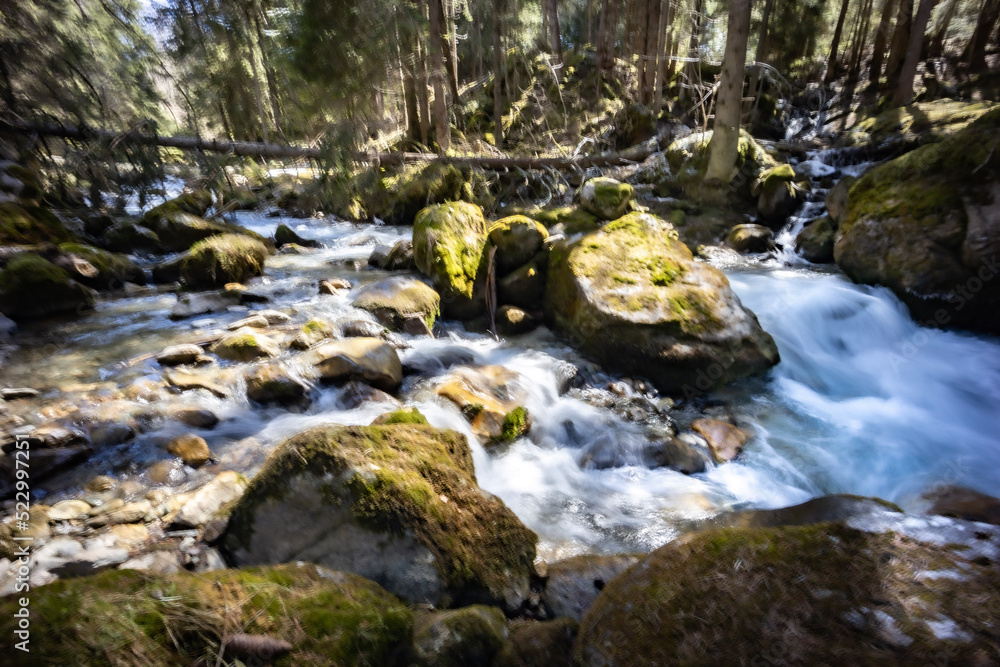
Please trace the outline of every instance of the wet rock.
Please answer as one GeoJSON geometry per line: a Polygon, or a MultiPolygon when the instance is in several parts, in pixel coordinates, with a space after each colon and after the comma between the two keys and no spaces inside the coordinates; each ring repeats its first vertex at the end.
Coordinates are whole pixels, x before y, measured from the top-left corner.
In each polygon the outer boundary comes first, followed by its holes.
{"type": "MultiPolygon", "coordinates": [[[[270,297],[265,294],[254,292],[240,283],[233,283],[227,283],[224,287],[224,294],[232,298],[237,298],[240,304],[251,304],[266,303],[270,301],[270,297]]],[[[265,311],[269,313],[274,311],[265,311]]]]}
{"type": "Polygon", "coordinates": [[[84,487],[87,491],[94,492],[102,492],[107,491],[113,488],[115,482],[112,478],[104,475],[100,475],[93,478],[86,483],[84,487]]]}
{"type": "Polygon", "coordinates": [[[219,423],[219,419],[217,415],[211,411],[206,409],[192,408],[184,408],[173,411],[169,416],[173,419],[194,427],[204,429],[212,429],[219,423]]]}
{"type": "Polygon", "coordinates": [[[516,655],[522,665],[544,665],[554,667],[572,667],[572,651],[577,635],[579,623],[569,618],[559,618],[544,622],[521,620],[510,623],[510,639],[516,655]]]}
{"type": "Polygon", "coordinates": [[[333,325],[324,320],[314,318],[307,322],[293,340],[290,345],[293,349],[302,350],[307,350],[325,340],[334,337],[334,329],[333,325]]]}
{"type": "Polygon", "coordinates": [[[205,440],[199,436],[191,434],[186,434],[173,439],[166,446],[166,451],[173,456],[179,457],[185,464],[195,468],[205,464],[211,457],[211,453],[205,440]]]}
{"type": "Polygon", "coordinates": [[[285,245],[292,244],[307,248],[319,248],[323,246],[319,241],[305,239],[300,236],[293,230],[285,224],[280,224],[276,229],[274,236],[275,245],[280,248],[285,245]]]}
{"type": "Polygon", "coordinates": [[[502,366],[455,367],[435,389],[435,393],[458,406],[470,422],[474,433],[486,442],[510,441],[526,432],[531,426],[526,414],[519,418],[516,410],[522,410],[527,397],[520,375],[502,366]],[[508,415],[511,419],[508,425],[508,415]]]}
{"type": "Polygon", "coordinates": [[[362,382],[356,381],[349,381],[344,386],[338,403],[345,409],[349,410],[357,408],[370,403],[385,403],[399,405],[398,401],[388,393],[384,392],[362,382]]]}
{"type": "Polygon", "coordinates": [[[386,259],[385,268],[391,271],[407,271],[416,269],[412,241],[404,239],[396,242],[392,247],[386,259]]]}
{"type": "Polygon", "coordinates": [[[135,430],[130,424],[122,422],[97,422],[89,426],[89,433],[91,442],[95,447],[100,448],[109,447],[119,445],[132,440],[136,434],[135,430]]]}
{"type": "Polygon", "coordinates": [[[89,513],[91,517],[95,517],[118,510],[125,506],[125,502],[120,498],[115,498],[101,504],[90,503],[93,505],[89,513]]]}
{"type": "Polygon", "coordinates": [[[173,366],[193,363],[204,353],[200,346],[192,344],[181,344],[167,347],[158,354],[156,358],[157,362],[164,366],[173,366]]]}
{"type": "Polygon", "coordinates": [[[110,502],[108,509],[88,519],[86,525],[91,528],[95,528],[140,522],[145,520],[152,510],[151,504],[146,500],[133,503],[126,503],[115,509],[110,509],[110,502]]]}
{"type": "Polygon", "coordinates": [[[395,276],[387,279],[366,285],[357,290],[353,302],[355,307],[371,312],[382,324],[395,331],[403,331],[405,322],[408,316],[416,314],[423,318],[428,330],[433,329],[434,322],[440,311],[440,298],[434,290],[419,280],[403,276],[395,276]]]}
{"type": "Polygon", "coordinates": [[[655,466],[668,467],[684,474],[694,474],[704,472],[712,459],[707,448],[707,442],[700,438],[690,438],[682,434],[682,436],[665,438],[654,442],[651,447],[650,456],[655,466]]]}
{"type": "Polygon", "coordinates": [[[478,206],[462,202],[456,202],[428,207],[419,212],[414,223],[413,242],[415,263],[418,270],[432,280],[434,287],[441,296],[445,312],[458,317],[478,315],[480,301],[476,286],[488,229],[481,210],[478,206]]]}
{"type": "Polygon", "coordinates": [[[1000,499],[967,488],[952,486],[936,489],[923,497],[932,503],[928,511],[929,513],[971,521],[1000,525],[1000,499]]]}
{"type": "Polygon", "coordinates": [[[567,617],[579,622],[607,584],[641,559],[640,555],[618,555],[614,556],[578,556],[548,564],[546,583],[541,598],[543,604],[550,618],[567,617]]]}
{"type": "Polygon", "coordinates": [[[474,605],[459,609],[418,614],[414,628],[413,655],[414,664],[423,667],[464,667],[470,665],[513,665],[516,661],[510,641],[506,618],[499,608],[480,605],[474,605]]]}
{"type": "Polygon", "coordinates": [[[828,192],[825,198],[825,203],[828,214],[835,227],[840,220],[848,204],[848,194],[851,188],[857,183],[858,179],[852,176],[845,176],[832,188],[828,192]]]}
{"type": "Polygon", "coordinates": [[[471,350],[460,345],[449,345],[421,350],[415,350],[407,355],[403,363],[404,369],[407,374],[423,374],[432,375],[448,369],[454,366],[473,364],[477,358],[471,350]]]}
{"type": "Polygon", "coordinates": [[[273,363],[256,367],[246,376],[247,394],[249,399],[261,404],[275,404],[284,406],[301,405],[307,405],[309,401],[308,393],[309,389],[308,385],[300,379],[293,376],[289,369],[282,364],[273,363]]]}
{"type": "Polygon", "coordinates": [[[517,269],[497,282],[497,293],[499,302],[525,309],[535,309],[541,305],[544,297],[546,285],[546,265],[536,261],[531,261],[517,269]]]}
{"type": "Polygon", "coordinates": [[[14,321],[77,313],[92,309],[96,298],[88,288],[71,279],[67,272],[35,254],[25,253],[14,257],[0,273],[0,310],[14,321]]]}
{"type": "Polygon", "coordinates": [[[725,463],[737,457],[741,452],[749,437],[746,433],[729,423],[713,419],[696,419],[691,425],[692,430],[704,437],[711,453],[717,463],[725,463]]]}
{"type": "Polygon", "coordinates": [[[341,327],[344,338],[362,337],[379,338],[383,338],[387,330],[383,325],[367,320],[353,320],[343,324],[341,327]]]}
{"type": "Polygon", "coordinates": [[[155,575],[163,575],[172,574],[181,570],[177,553],[157,550],[148,552],[127,560],[117,567],[121,570],[138,570],[155,575]]]}
{"type": "Polygon", "coordinates": [[[73,278],[92,288],[103,290],[113,290],[122,289],[126,283],[142,284],[146,283],[145,273],[127,256],[110,252],[87,245],[75,243],[65,243],[58,246],[62,256],[74,258],[84,261],[92,267],[94,272],[90,275],[84,274],[73,278]]]}
{"type": "Polygon", "coordinates": [[[165,374],[165,377],[170,385],[181,391],[186,391],[202,389],[207,391],[220,398],[227,398],[229,394],[227,390],[218,384],[206,377],[188,372],[175,370],[165,374]]]}
{"type": "Polygon", "coordinates": [[[128,550],[123,548],[103,547],[95,547],[90,549],[84,549],[66,561],[50,569],[51,573],[63,578],[95,575],[104,570],[116,567],[127,560],[129,556],[128,550]]]}
{"type": "Polygon", "coordinates": [[[345,279],[332,279],[328,280],[323,280],[319,281],[319,294],[335,295],[341,292],[349,290],[352,288],[351,282],[345,279]]]}
{"type": "Polygon", "coordinates": [[[33,448],[62,448],[89,444],[89,440],[82,431],[55,425],[46,425],[34,429],[29,436],[33,448]]]}
{"type": "Polygon", "coordinates": [[[384,245],[380,244],[375,247],[369,257],[368,261],[368,265],[374,268],[381,269],[385,269],[387,265],[389,255],[392,250],[392,246],[384,245]]]}
{"type": "Polygon", "coordinates": [[[155,462],[145,473],[146,479],[153,484],[176,484],[182,481],[186,476],[182,462],[177,459],[171,459],[155,462]]]}
{"type": "Polygon", "coordinates": [[[227,326],[227,330],[234,331],[243,328],[263,329],[268,328],[269,324],[267,318],[257,315],[254,315],[238,320],[227,326]]]}
{"type": "Polygon", "coordinates": [[[836,232],[829,218],[824,217],[811,222],[799,234],[796,238],[795,250],[806,260],[815,263],[832,263],[834,259],[834,246],[836,238],[836,232]]]}
{"type": "Polygon", "coordinates": [[[402,317],[402,323],[401,332],[415,336],[424,336],[433,337],[432,329],[428,326],[426,318],[422,315],[418,313],[410,313],[402,317]]]}
{"type": "Polygon", "coordinates": [[[280,355],[280,348],[273,340],[248,328],[243,328],[225,336],[212,346],[212,352],[221,358],[232,361],[245,362],[263,358],[273,358],[280,355]]]}
{"type": "Polygon", "coordinates": [[[727,243],[736,250],[740,252],[759,253],[768,252],[774,249],[774,234],[771,229],[762,225],[752,224],[741,224],[732,228],[727,237],[727,243]]]}
{"type": "Polygon", "coordinates": [[[381,340],[373,338],[351,338],[324,344],[305,353],[306,362],[314,366],[323,382],[337,382],[353,379],[361,380],[377,388],[387,391],[395,391],[402,382],[402,367],[398,355],[393,347],[381,340]]]}
{"type": "Polygon", "coordinates": [[[18,326],[15,322],[1,313],[0,314],[0,339],[10,338],[17,330],[18,326]]]}
{"type": "Polygon", "coordinates": [[[231,471],[227,471],[219,474],[210,482],[196,491],[191,498],[178,512],[173,518],[173,524],[180,526],[196,527],[206,523],[225,505],[234,501],[242,496],[247,487],[248,483],[243,476],[231,471]]]}
{"type": "Polygon", "coordinates": [[[538,324],[537,320],[529,314],[514,306],[506,305],[501,307],[497,310],[496,319],[497,332],[502,335],[517,335],[529,332],[536,328],[538,324]]]}
{"type": "Polygon", "coordinates": [[[495,260],[497,275],[505,275],[533,259],[542,249],[544,241],[548,238],[548,232],[543,225],[523,215],[518,215],[501,219],[490,226],[488,231],[486,252],[496,247],[495,260]]]}
{"type": "Polygon", "coordinates": [[[86,517],[91,508],[89,504],[80,500],[66,500],[57,503],[50,508],[48,512],[49,521],[65,521],[86,517]]]}
{"type": "Polygon", "coordinates": [[[509,612],[517,611],[528,594],[536,538],[498,499],[480,491],[475,481],[471,452],[464,437],[453,431],[440,431],[428,426],[401,424],[388,426],[324,427],[302,432],[279,445],[233,511],[223,544],[229,558],[237,564],[258,564],[305,558],[367,577],[408,601],[447,607],[479,602],[498,605],[509,612]]]}
{"type": "Polygon", "coordinates": [[[225,310],[240,303],[239,295],[219,293],[201,293],[197,294],[186,294],[178,295],[177,302],[173,307],[170,314],[170,319],[179,320],[198,315],[227,311],[225,310]]]}
{"type": "Polygon", "coordinates": [[[135,523],[133,524],[121,524],[112,526],[106,534],[110,546],[128,549],[133,549],[143,544],[149,540],[150,536],[149,531],[144,524],[135,523]]]}
{"type": "Polygon", "coordinates": [[[270,309],[255,312],[253,316],[265,318],[269,325],[279,325],[287,323],[291,320],[291,316],[276,310],[270,309]]]}
{"type": "Polygon", "coordinates": [[[832,522],[842,522],[856,519],[863,521],[870,516],[901,512],[900,508],[883,500],[849,495],[833,495],[816,498],[797,505],[771,510],[743,510],[719,514],[704,522],[698,528],[772,528],[790,526],[804,526],[832,522]]]}
{"type": "Polygon", "coordinates": [[[799,205],[796,188],[794,184],[796,177],[795,171],[790,165],[782,164],[764,171],[758,180],[759,193],[757,203],[757,208],[760,219],[775,229],[779,229],[786,223],[788,217],[799,205]]]}
{"type": "Polygon", "coordinates": [[[158,235],[153,231],[141,225],[125,222],[120,222],[107,229],[103,234],[101,239],[104,246],[115,252],[142,254],[159,254],[166,250],[158,235]]]}
{"type": "Polygon", "coordinates": [[[772,338],[762,330],[755,316],[741,305],[722,272],[704,263],[694,261],[689,249],[678,241],[670,224],[646,214],[633,213],[573,242],[556,246],[552,251],[546,295],[546,313],[556,327],[570,337],[580,349],[608,367],[649,378],[660,390],[696,393],[767,369],[778,361],[778,350],[772,338]]]}
{"type": "Polygon", "coordinates": [[[588,212],[597,217],[604,220],[616,220],[625,214],[634,194],[633,188],[629,185],[607,177],[600,177],[587,180],[580,189],[577,195],[581,206],[588,212]]]}
{"type": "Polygon", "coordinates": [[[38,397],[40,393],[38,390],[31,388],[3,388],[0,392],[0,397],[6,401],[12,401],[22,399],[38,397]]]}

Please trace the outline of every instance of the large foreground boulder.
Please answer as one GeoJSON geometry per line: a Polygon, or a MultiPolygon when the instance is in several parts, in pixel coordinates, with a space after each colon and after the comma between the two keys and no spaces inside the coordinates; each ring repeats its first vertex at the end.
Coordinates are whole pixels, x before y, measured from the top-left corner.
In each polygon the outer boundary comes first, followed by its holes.
{"type": "Polygon", "coordinates": [[[209,238],[195,244],[181,262],[180,273],[183,280],[190,285],[203,288],[220,287],[233,282],[241,283],[252,277],[262,275],[265,260],[269,253],[267,247],[261,242],[241,234],[223,234],[209,238]]]}
{"type": "Polygon", "coordinates": [[[994,109],[948,139],[922,147],[870,171],[850,189],[833,254],[838,264],[856,282],[887,286],[908,305],[916,320],[939,326],[954,326],[994,333],[1000,332],[1000,280],[996,257],[1000,251],[1000,154],[995,148],[1000,126],[1000,109],[994,109]]]}
{"type": "Polygon", "coordinates": [[[89,289],[73,280],[65,270],[34,254],[26,253],[14,257],[0,273],[0,311],[14,320],[37,318],[72,313],[92,308],[95,302],[94,295],[89,289]]]}
{"type": "Polygon", "coordinates": [[[428,207],[420,211],[414,223],[413,241],[414,259],[417,269],[422,273],[432,279],[434,286],[441,295],[443,307],[446,313],[453,313],[460,317],[479,315],[474,299],[488,231],[481,209],[477,205],[461,202],[456,202],[428,207]]]}
{"type": "Polygon", "coordinates": [[[287,439],[273,454],[233,510],[224,543],[225,550],[237,564],[262,564],[304,560],[366,576],[408,601],[444,607],[478,603],[494,604],[512,613],[527,599],[537,539],[500,500],[481,490],[476,482],[470,447],[462,434],[416,424],[397,424],[384,426],[315,428],[287,439]]]}
{"type": "Polygon", "coordinates": [[[571,243],[559,244],[551,251],[545,309],[552,323],[584,351],[608,367],[649,378],[663,391],[702,391],[765,370],[778,362],[778,351],[770,335],[763,331],[753,313],[743,307],[722,272],[707,264],[697,262],[669,224],[648,214],[633,213],[571,243]]]}

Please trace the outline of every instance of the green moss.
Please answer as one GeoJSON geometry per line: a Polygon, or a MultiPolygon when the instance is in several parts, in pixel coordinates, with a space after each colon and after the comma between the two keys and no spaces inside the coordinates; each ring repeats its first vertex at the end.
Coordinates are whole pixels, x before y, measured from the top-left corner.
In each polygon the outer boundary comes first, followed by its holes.
{"type": "Polygon", "coordinates": [[[310,319],[302,328],[303,332],[310,335],[320,335],[324,336],[332,334],[332,329],[328,323],[322,320],[316,319],[310,319]]]}
{"type": "Polygon", "coordinates": [[[88,289],[71,280],[67,271],[30,252],[15,256],[0,273],[0,309],[13,319],[39,317],[74,312],[92,307],[96,301],[88,289]]]}
{"type": "Polygon", "coordinates": [[[507,622],[501,610],[483,605],[473,605],[456,610],[418,613],[414,629],[414,643],[415,665],[422,667],[467,667],[471,665],[482,665],[486,667],[498,667],[517,664],[513,650],[508,638],[507,622]]]}
{"type": "Polygon", "coordinates": [[[402,330],[405,317],[415,313],[421,314],[428,328],[432,329],[437,318],[440,314],[440,297],[436,291],[421,281],[408,277],[393,277],[388,279],[364,286],[356,294],[353,302],[354,306],[373,313],[388,326],[397,331],[402,330]]]}
{"type": "Polygon", "coordinates": [[[199,287],[220,287],[231,282],[243,282],[252,277],[261,275],[268,252],[265,244],[241,234],[223,234],[206,239],[195,244],[181,263],[181,276],[188,284],[199,287]]]}
{"type": "Polygon", "coordinates": [[[487,227],[480,207],[465,203],[452,203],[428,207],[420,211],[414,224],[414,257],[417,268],[433,280],[436,288],[448,297],[471,299],[483,257],[483,251],[486,241],[487,227]]]}
{"type": "Polygon", "coordinates": [[[69,241],[71,236],[59,220],[48,210],[40,207],[23,205],[12,202],[0,202],[0,244],[9,245],[36,245],[44,243],[59,243],[69,241]]]}
{"type": "Polygon", "coordinates": [[[512,442],[526,433],[530,426],[529,414],[526,408],[522,407],[517,407],[506,415],[502,424],[501,437],[501,442],[512,442]]]}
{"type": "Polygon", "coordinates": [[[397,410],[382,416],[377,419],[375,423],[379,425],[408,424],[429,425],[427,419],[421,414],[417,408],[412,408],[408,410],[406,409],[397,410]]]}
{"type": "Polygon", "coordinates": [[[98,271],[98,275],[94,282],[94,286],[99,288],[122,287],[124,282],[131,282],[141,284],[145,284],[145,276],[142,270],[130,259],[124,255],[109,252],[83,244],[73,243],[64,243],[58,247],[63,253],[76,255],[93,265],[98,271]]]}
{"type": "Polygon", "coordinates": [[[980,102],[972,103],[949,100],[935,100],[935,101],[890,109],[879,114],[860,121],[849,131],[846,142],[851,145],[869,143],[879,146],[887,141],[913,141],[922,137],[922,141],[926,143],[938,141],[963,129],[997,105],[991,102],[980,102]]]}
{"type": "Polygon", "coordinates": [[[524,215],[539,222],[548,227],[558,224],[563,224],[568,234],[593,231],[600,227],[602,221],[594,215],[579,207],[572,206],[558,208],[542,209],[531,209],[524,211],[524,215]]]}

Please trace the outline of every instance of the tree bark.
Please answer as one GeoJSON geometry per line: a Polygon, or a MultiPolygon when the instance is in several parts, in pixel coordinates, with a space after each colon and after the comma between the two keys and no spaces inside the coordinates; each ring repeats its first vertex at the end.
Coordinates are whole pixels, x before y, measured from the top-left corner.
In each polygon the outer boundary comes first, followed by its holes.
{"type": "Polygon", "coordinates": [[[861,9],[861,15],[860,24],[856,32],[849,63],[848,77],[852,87],[856,84],[867,42],[867,38],[870,26],[871,15],[873,10],[873,0],[866,0],[861,9]]]}
{"type": "MultiPolygon", "coordinates": [[[[596,65],[599,72],[603,72],[608,68],[611,57],[609,50],[609,40],[608,33],[614,31],[611,15],[613,5],[616,0],[602,0],[602,6],[599,14],[598,29],[598,40],[596,61],[596,65]]],[[[613,45],[613,38],[610,40],[613,45]]]]}
{"type": "Polygon", "coordinates": [[[731,0],[729,22],[723,66],[717,100],[713,135],[708,145],[709,161],[705,178],[706,182],[728,184],[733,174],[733,168],[737,160],[744,78],[751,13],[751,0],[731,0]]]}
{"type": "MultiPolygon", "coordinates": [[[[699,47],[701,26],[701,17],[705,0],[694,0],[694,12],[692,16],[692,27],[689,45],[689,58],[700,59],[699,47]]],[[[700,68],[700,60],[696,60],[693,62],[688,62],[686,68],[689,86],[693,84],[696,78],[696,70],[700,68]]],[[[682,98],[685,89],[682,87],[682,98]]]]}
{"type": "Polygon", "coordinates": [[[493,58],[494,80],[493,90],[494,118],[494,140],[496,148],[503,149],[503,123],[501,85],[503,75],[501,53],[501,34],[502,0],[493,0],[493,19],[494,23],[493,38],[493,58]]]}
{"type": "Polygon", "coordinates": [[[419,35],[415,39],[417,53],[416,57],[417,77],[416,84],[420,116],[420,123],[421,143],[425,146],[429,145],[430,125],[431,121],[430,102],[428,91],[429,81],[426,63],[426,50],[422,48],[419,35]]]}
{"type": "Polygon", "coordinates": [[[670,41],[667,36],[667,30],[673,21],[673,3],[669,0],[662,0],[660,8],[660,18],[658,32],[660,36],[657,52],[653,108],[654,112],[658,114],[662,111],[663,103],[663,90],[665,86],[665,71],[670,41]]]}
{"type": "Polygon", "coordinates": [[[835,79],[839,68],[837,63],[839,47],[842,35],[843,28],[846,20],[849,6],[849,0],[842,0],[839,17],[836,26],[831,46],[824,83],[829,83],[835,79]]]}
{"type": "Polygon", "coordinates": [[[445,0],[431,0],[437,6],[438,30],[432,30],[432,34],[438,40],[444,61],[444,73],[451,96],[451,102],[453,106],[459,106],[459,97],[457,75],[457,62],[453,59],[451,46],[448,34],[448,21],[444,9],[445,0]]]}
{"type": "MultiPolygon", "coordinates": [[[[768,32],[769,22],[774,0],[766,0],[763,11],[759,37],[755,54],[755,63],[763,63],[767,57],[768,41],[768,32]]],[[[751,74],[749,93],[755,97],[759,95],[758,87],[760,72],[759,67],[754,67],[751,74]]]]}
{"type": "Polygon", "coordinates": [[[1000,17],[1000,0],[986,0],[978,19],[976,27],[970,40],[962,55],[962,59],[968,66],[968,73],[973,74],[984,71],[987,66],[985,56],[987,44],[1000,17]]]}
{"type": "Polygon", "coordinates": [[[929,46],[928,53],[929,57],[938,57],[943,53],[944,45],[949,27],[955,16],[960,0],[949,0],[948,4],[945,8],[943,14],[938,22],[934,35],[929,46]]]}
{"type": "Polygon", "coordinates": [[[402,41],[406,48],[402,56],[404,101],[406,110],[408,139],[414,144],[421,143],[421,124],[418,103],[416,67],[417,52],[412,35],[407,37],[402,41]]]}
{"type": "Polygon", "coordinates": [[[558,0],[548,0],[550,16],[549,14],[550,46],[558,64],[563,63],[563,55],[560,32],[560,27],[558,15],[558,0]]]}
{"type": "Polygon", "coordinates": [[[920,0],[920,4],[912,27],[909,44],[904,62],[902,66],[898,84],[893,99],[893,106],[903,106],[910,103],[913,96],[913,83],[919,63],[924,42],[924,34],[932,12],[938,0],[920,0]]]}
{"type": "Polygon", "coordinates": [[[875,33],[872,58],[869,71],[869,82],[874,85],[878,85],[882,72],[882,68],[884,61],[886,48],[890,38],[892,16],[898,0],[884,0],[883,7],[878,27],[875,33]]]}
{"type": "Polygon", "coordinates": [[[445,85],[443,79],[447,78],[444,65],[441,35],[441,0],[430,0],[430,26],[431,76],[434,93],[434,112],[436,136],[439,154],[443,155],[450,149],[450,131],[445,93],[445,85]]]}
{"type": "Polygon", "coordinates": [[[893,90],[897,84],[900,72],[908,47],[912,24],[913,0],[900,0],[895,29],[885,72],[888,79],[888,89],[893,90]]]}
{"type": "Polygon", "coordinates": [[[657,69],[659,58],[660,43],[662,39],[661,0],[646,0],[645,22],[646,26],[645,43],[643,51],[643,77],[642,88],[644,89],[643,104],[650,106],[654,99],[657,69]]]}

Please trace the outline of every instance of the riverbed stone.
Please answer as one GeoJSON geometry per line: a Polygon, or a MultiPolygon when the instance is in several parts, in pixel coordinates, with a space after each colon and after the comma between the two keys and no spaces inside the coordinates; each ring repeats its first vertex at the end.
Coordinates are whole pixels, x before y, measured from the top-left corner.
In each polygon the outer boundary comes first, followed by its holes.
{"type": "Polygon", "coordinates": [[[684,474],[694,474],[704,472],[713,460],[703,438],[686,438],[684,433],[676,437],[668,437],[654,441],[651,445],[649,454],[655,466],[668,467],[684,474]]]}
{"type": "Polygon", "coordinates": [[[515,413],[524,410],[523,406],[528,397],[523,378],[518,373],[502,366],[492,365],[475,367],[471,366],[452,368],[435,389],[436,394],[455,404],[469,421],[476,436],[488,443],[508,442],[525,433],[531,426],[526,414],[515,413]]]}
{"type": "Polygon", "coordinates": [[[767,226],[756,224],[740,224],[732,228],[727,237],[727,244],[739,252],[760,253],[767,252],[774,249],[774,232],[767,226]]]}
{"type": "Polygon", "coordinates": [[[166,366],[173,366],[193,363],[203,354],[203,350],[201,346],[193,344],[181,344],[168,347],[161,351],[156,357],[157,362],[161,365],[166,366]]]}
{"type": "Polygon", "coordinates": [[[399,271],[416,270],[414,256],[413,244],[411,240],[403,239],[398,241],[393,245],[386,258],[384,268],[390,271],[399,271]]]}
{"type": "Polygon", "coordinates": [[[289,438],[278,447],[233,510],[223,545],[230,559],[238,565],[304,560],[361,574],[406,600],[443,607],[478,603],[495,604],[510,613],[518,609],[528,595],[536,538],[500,500],[478,489],[469,444],[461,434],[412,423],[384,426],[318,427],[289,438]]]}
{"type": "Polygon", "coordinates": [[[104,246],[115,252],[150,255],[164,252],[165,248],[158,235],[153,231],[141,225],[123,221],[116,224],[105,230],[101,238],[104,246]]]}
{"type": "Polygon", "coordinates": [[[591,178],[583,184],[578,193],[579,202],[583,209],[602,220],[615,220],[623,216],[626,212],[634,194],[632,186],[607,177],[591,178]]]}
{"type": "Polygon", "coordinates": [[[436,291],[420,280],[404,276],[396,276],[366,285],[356,291],[353,302],[355,307],[371,312],[386,327],[398,332],[404,331],[404,324],[408,316],[416,314],[424,320],[427,330],[432,329],[440,310],[440,297],[436,291]]]}
{"type": "Polygon", "coordinates": [[[760,326],[754,314],[742,306],[723,272],[705,263],[695,262],[689,249],[678,241],[673,226],[649,214],[633,213],[577,240],[557,244],[550,254],[545,313],[553,326],[568,336],[583,351],[610,368],[648,378],[662,391],[697,393],[766,370],[778,362],[778,350],[773,340],[760,326]]]}
{"type": "Polygon", "coordinates": [[[333,279],[319,281],[319,294],[334,295],[352,289],[353,285],[348,279],[335,278],[333,279]]]}
{"type": "Polygon", "coordinates": [[[209,292],[207,293],[179,294],[176,303],[171,310],[170,319],[178,320],[199,315],[226,311],[229,308],[237,305],[241,302],[236,294],[209,292]]]}
{"type": "Polygon", "coordinates": [[[834,247],[836,239],[836,231],[829,217],[823,217],[808,224],[799,234],[796,238],[795,249],[806,260],[815,263],[832,263],[834,259],[834,247]]]}
{"type": "Polygon", "coordinates": [[[35,254],[25,253],[14,257],[0,273],[0,310],[15,321],[76,313],[92,309],[96,300],[90,289],[71,279],[68,272],[35,254]]]}
{"type": "Polygon", "coordinates": [[[516,660],[505,616],[499,608],[482,605],[472,605],[460,609],[418,613],[414,627],[413,654],[414,664],[423,667],[466,667],[470,665],[515,665],[516,660]]]}
{"type": "Polygon", "coordinates": [[[441,295],[444,312],[460,317],[478,314],[480,300],[477,288],[477,278],[485,285],[485,276],[479,276],[488,229],[481,208],[463,201],[432,206],[424,209],[418,214],[414,223],[413,242],[415,263],[418,270],[431,279],[435,288],[441,295]]]}
{"type": "Polygon", "coordinates": [[[226,233],[210,237],[193,245],[182,261],[180,268],[181,277],[187,284],[202,288],[221,287],[230,282],[242,282],[252,277],[262,275],[265,261],[269,253],[265,243],[241,234],[226,233]]]}
{"type": "Polygon", "coordinates": [[[212,346],[212,352],[221,358],[233,361],[245,362],[263,358],[280,356],[280,348],[273,340],[251,328],[242,328],[225,336],[212,346]]]}
{"type": "Polygon", "coordinates": [[[246,375],[247,396],[251,400],[264,405],[271,404],[286,406],[298,405],[303,406],[309,403],[309,386],[302,380],[294,376],[290,370],[284,365],[279,363],[271,363],[255,367],[246,375]]]}
{"type": "Polygon", "coordinates": [[[224,506],[235,501],[242,496],[247,487],[248,482],[244,476],[232,471],[221,472],[207,484],[196,491],[173,517],[173,523],[178,526],[197,527],[206,523],[224,506]]]}
{"type": "Polygon", "coordinates": [[[746,433],[730,423],[714,419],[699,418],[693,421],[691,425],[692,430],[698,433],[704,438],[713,457],[717,463],[725,463],[737,457],[742,451],[749,437],[746,433]]]}
{"type": "Polygon", "coordinates": [[[325,340],[333,337],[335,332],[333,325],[324,319],[314,318],[306,322],[290,344],[293,349],[302,350],[307,350],[325,340]]]}
{"type": "Polygon", "coordinates": [[[210,378],[200,374],[177,370],[174,370],[165,374],[165,377],[170,385],[181,391],[202,390],[208,391],[219,398],[227,398],[229,394],[228,390],[210,378]]]}
{"type": "Polygon", "coordinates": [[[379,339],[362,337],[342,340],[324,344],[305,353],[304,357],[307,363],[313,366],[321,379],[327,382],[339,382],[351,379],[361,380],[379,389],[390,392],[395,391],[402,382],[402,366],[397,353],[391,345],[379,339]]]}
{"type": "Polygon", "coordinates": [[[607,584],[644,557],[640,555],[615,555],[611,556],[583,555],[549,563],[546,568],[546,580],[541,599],[547,614],[550,618],[567,617],[579,622],[607,584]]]}
{"type": "Polygon", "coordinates": [[[174,456],[181,458],[186,465],[197,468],[206,463],[211,457],[211,452],[205,440],[199,436],[192,434],[186,434],[173,439],[167,444],[165,448],[168,453],[174,456]]]}
{"type": "Polygon", "coordinates": [[[318,241],[306,239],[300,236],[288,226],[284,224],[279,224],[274,234],[275,245],[280,248],[286,245],[292,244],[306,248],[319,248],[323,245],[318,241]]]}
{"type": "Polygon", "coordinates": [[[1000,498],[993,497],[975,490],[957,486],[944,486],[933,490],[922,497],[931,503],[928,512],[934,514],[996,525],[1000,525],[1000,498]]]}
{"type": "Polygon", "coordinates": [[[79,518],[87,515],[91,507],[89,504],[81,500],[65,500],[57,503],[48,510],[49,521],[66,521],[79,518]]]}
{"type": "Polygon", "coordinates": [[[495,260],[497,276],[505,275],[528,262],[538,254],[549,234],[543,225],[523,215],[516,215],[496,221],[488,227],[486,253],[496,247],[495,260]]]}
{"type": "Polygon", "coordinates": [[[95,269],[93,276],[81,275],[73,278],[90,287],[101,290],[118,290],[123,288],[125,283],[146,284],[145,272],[126,255],[111,252],[80,243],[64,243],[59,246],[59,250],[63,255],[82,259],[95,269]]]}
{"type": "Polygon", "coordinates": [[[795,184],[796,175],[794,170],[789,164],[780,164],[763,171],[758,178],[757,185],[759,192],[757,200],[757,209],[760,220],[775,229],[780,229],[785,223],[788,217],[800,204],[795,184]]]}

